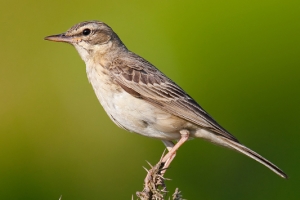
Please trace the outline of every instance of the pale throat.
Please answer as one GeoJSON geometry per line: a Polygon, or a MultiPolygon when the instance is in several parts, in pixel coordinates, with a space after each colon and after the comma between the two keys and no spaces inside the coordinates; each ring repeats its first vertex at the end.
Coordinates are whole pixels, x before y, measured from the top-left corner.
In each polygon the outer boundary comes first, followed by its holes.
{"type": "Polygon", "coordinates": [[[77,44],[74,44],[74,46],[78,52],[80,56],[85,63],[89,62],[88,61],[91,57],[91,56],[87,49],[77,44]]]}
{"type": "Polygon", "coordinates": [[[102,66],[106,66],[106,62],[108,60],[104,57],[106,57],[106,54],[112,46],[112,42],[111,41],[107,43],[103,44],[94,45],[81,41],[83,42],[73,44],[83,61],[87,64],[92,60],[95,64],[101,64],[102,66]]]}

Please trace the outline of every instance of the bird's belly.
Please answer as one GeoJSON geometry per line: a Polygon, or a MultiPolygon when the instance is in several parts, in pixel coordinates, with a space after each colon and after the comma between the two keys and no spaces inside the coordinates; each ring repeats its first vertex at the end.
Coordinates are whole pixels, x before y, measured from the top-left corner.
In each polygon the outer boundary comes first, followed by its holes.
{"type": "Polygon", "coordinates": [[[122,92],[118,93],[114,93],[112,98],[105,100],[108,105],[106,111],[113,121],[119,126],[130,131],[146,136],[154,138],[168,140],[172,140],[179,139],[180,135],[179,131],[187,124],[185,120],[168,113],[150,104],[144,100],[134,97],[123,90],[122,92]]]}
{"type": "Polygon", "coordinates": [[[187,125],[186,121],[154,106],[142,99],[137,98],[129,94],[118,85],[113,82],[110,77],[108,71],[99,65],[97,68],[87,66],[87,73],[89,80],[92,85],[98,99],[106,112],[114,123],[120,127],[135,133],[154,138],[165,140],[175,140],[180,138],[180,133],[178,132],[187,125]]]}

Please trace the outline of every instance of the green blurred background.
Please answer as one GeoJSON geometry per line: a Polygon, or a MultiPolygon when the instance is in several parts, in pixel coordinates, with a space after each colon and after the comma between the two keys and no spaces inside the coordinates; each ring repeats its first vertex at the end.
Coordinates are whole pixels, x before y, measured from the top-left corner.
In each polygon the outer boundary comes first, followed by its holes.
{"type": "Polygon", "coordinates": [[[180,85],[193,97],[221,124],[242,142],[279,166],[290,176],[289,180],[282,179],[260,164],[242,155],[200,140],[190,141],[181,148],[166,175],[173,180],[166,183],[171,192],[178,186],[186,199],[300,199],[300,155],[299,139],[300,63],[300,1],[263,1],[259,0],[245,1],[236,0],[220,1],[137,1],[96,0],[84,1],[21,1],[17,2],[1,0],[1,15],[0,122],[0,199],[37,199],[54,200],[63,195],[63,200],[100,199],[131,199],[131,195],[142,189],[143,180],[146,174],[142,166],[147,166],[145,159],[154,164],[158,161],[164,148],[160,141],[144,137],[121,130],[111,122],[98,102],[86,77],[84,64],[73,47],[69,45],[44,41],[45,36],[63,32],[78,22],[95,19],[106,22],[116,31],[128,48],[147,59],[180,85]]]}

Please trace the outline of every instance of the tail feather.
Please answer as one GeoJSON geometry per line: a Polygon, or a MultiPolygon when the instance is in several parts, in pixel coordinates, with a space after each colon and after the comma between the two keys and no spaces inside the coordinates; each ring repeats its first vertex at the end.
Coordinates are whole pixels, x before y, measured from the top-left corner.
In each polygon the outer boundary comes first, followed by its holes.
{"type": "Polygon", "coordinates": [[[277,174],[283,178],[288,178],[288,177],[282,170],[272,163],[257,153],[246,147],[241,144],[238,143],[229,139],[225,138],[222,137],[222,140],[230,147],[241,153],[245,154],[246,155],[260,163],[264,165],[277,174]]]}

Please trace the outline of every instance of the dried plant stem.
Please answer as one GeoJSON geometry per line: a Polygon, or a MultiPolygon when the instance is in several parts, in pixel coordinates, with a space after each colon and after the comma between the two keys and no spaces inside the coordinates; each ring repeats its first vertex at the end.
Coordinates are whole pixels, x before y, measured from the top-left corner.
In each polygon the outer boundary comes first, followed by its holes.
{"type": "MultiPolygon", "coordinates": [[[[144,187],[142,192],[136,192],[138,199],[143,200],[164,200],[166,197],[168,192],[166,187],[165,180],[170,180],[163,177],[165,173],[168,168],[165,168],[166,162],[163,162],[163,158],[165,153],[165,150],[160,160],[157,164],[153,166],[148,162],[147,162],[151,168],[149,170],[144,167],[144,168],[147,172],[147,174],[144,180],[144,187]]],[[[183,200],[179,190],[176,188],[175,192],[172,196],[172,200],[183,200]]]]}

